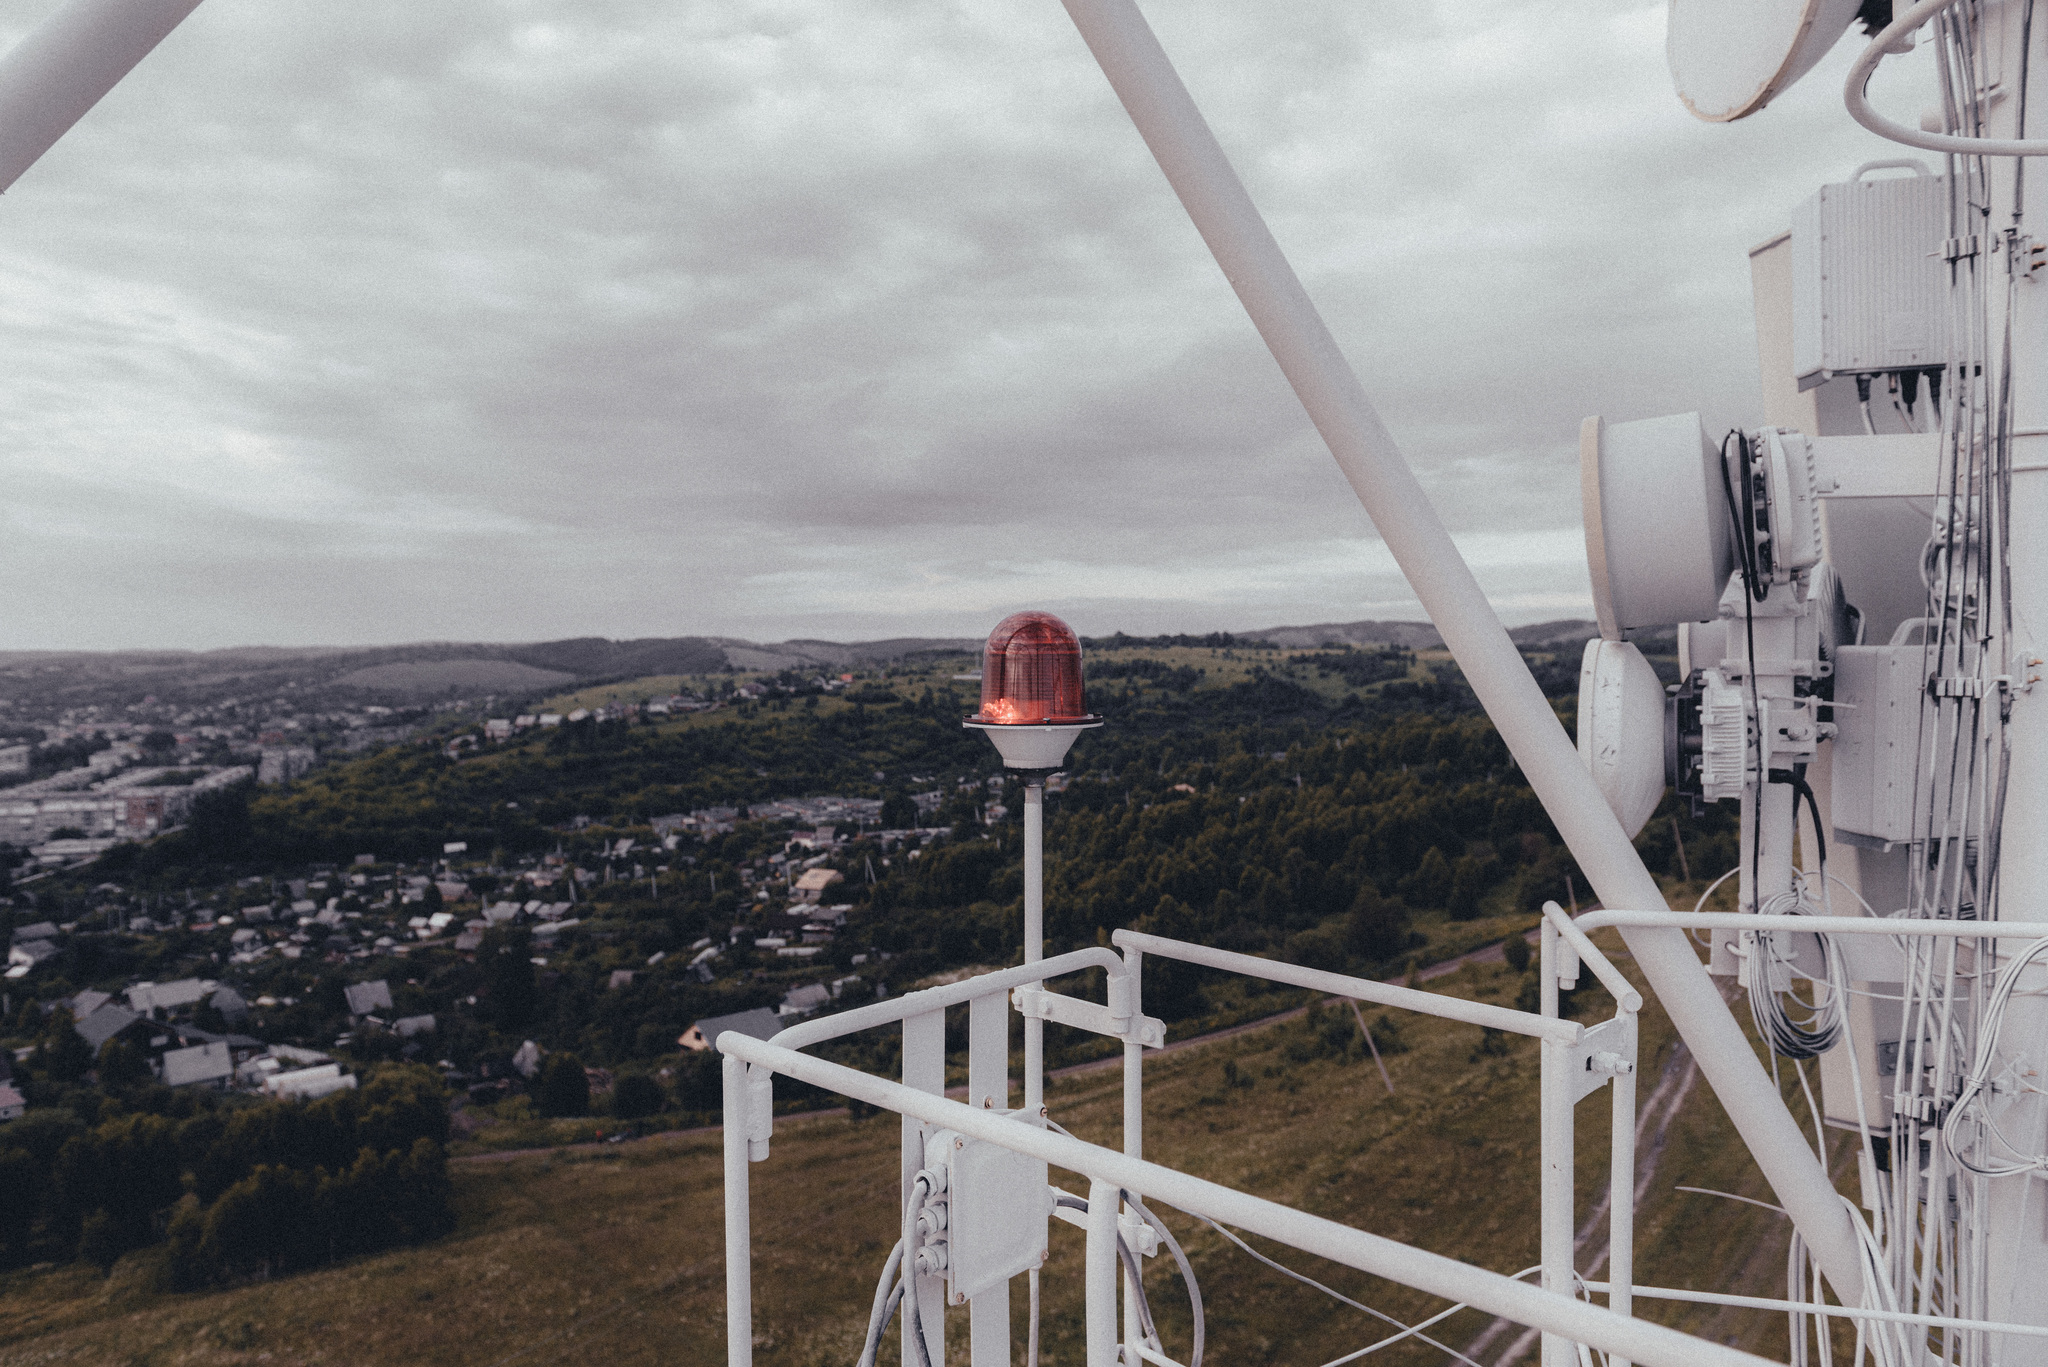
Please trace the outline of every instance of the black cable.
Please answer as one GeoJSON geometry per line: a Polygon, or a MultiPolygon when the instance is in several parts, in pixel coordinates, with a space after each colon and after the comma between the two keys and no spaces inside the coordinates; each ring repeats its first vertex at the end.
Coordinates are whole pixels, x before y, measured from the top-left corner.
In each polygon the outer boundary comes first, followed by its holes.
{"type": "MultiPolygon", "coordinates": [[[[1747,656],[1745,671],[1751,698],[1751,714],[1758,775],[1762,777],[1765,771],[1760,694],[1756,683],[1753,604],[1764,599],[1768,590],[1759,593],[1760,563],[1755,544],[1750,446],[1747,437],[1737,429],[1728,434],[1736,441],[1743,474],[1743,510],[1738,513],[1727,462],[1728,437],[1723,439],[1721,464],[1724,493],[1731,517],[1738,527],[1738,550],[1746,549],[1742,569],[1745,584],[1744,617],[1747,656]]],[[[1758,903],[1762,814],[1760,784],[1755,817],[1752,822],[1750,855],[1752,911],[1758,903]]]]}

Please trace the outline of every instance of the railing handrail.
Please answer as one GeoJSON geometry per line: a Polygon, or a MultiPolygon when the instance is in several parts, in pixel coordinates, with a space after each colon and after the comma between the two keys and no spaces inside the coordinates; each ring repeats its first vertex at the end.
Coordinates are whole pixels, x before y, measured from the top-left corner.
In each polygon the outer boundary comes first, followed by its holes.
{"type": "Polygon", "coordinates": [[[1582,1025],[1509,1008],[1374,981],[1121,929],[1112,932],[1112,943],[1148,954],[1284,983],[1337,996],[1343,996],[1537,1038],[1551,1038],[1576,1045],[1584,1034],[1582,1025]]]}
{"type": "Polygon", "coordinates": [[[1587,964],[1623,1011],[1639,1012],[1643,1005],[1642,997],[1623,975],[1579,926],[1575,924],[1560,905],[1553,900],[1545,903],[1542,909],[1545,916],[1575,949],[1581,961],[1587,964]]]}
{"type": "Polygon", "coordinates": [[[922,990],[835,1015],[802,1022],[778,1032],[769,1042],[790,1049],[799,1049],[834,1038],[971,1001],[975,998],[1093,967],[1105,968],[1114,979],[1126,975],[1124,960],[1106,947],[1090,946],[1080,950],[922,990]]]}
{"type": "Polygon", "coordinates": [[[1754,913],[1646,911],[1600,909],[1581,914],[1575,922],[1579,929],[1587,931],[1611,926],[1689,929],[1777,930],[1827,934],[1875,934],[1979,939],[2048,938],[2048,922],[1968,921],[1858,916],[1818,916],[1754,913]]]}
{"type": "Polygon", "coordinates": [[[733,1059],[1030,1156],[1205,1217],[1236,1226],[1364,1272],[1622,1356],[1647,1367],[1766,1367],[1768,1360],[1522,1282],[1185,1173],[1031,1125],[992,1110],[983,1110],[732,1031],[719,1037],[718,1048],[733,1059]]]}

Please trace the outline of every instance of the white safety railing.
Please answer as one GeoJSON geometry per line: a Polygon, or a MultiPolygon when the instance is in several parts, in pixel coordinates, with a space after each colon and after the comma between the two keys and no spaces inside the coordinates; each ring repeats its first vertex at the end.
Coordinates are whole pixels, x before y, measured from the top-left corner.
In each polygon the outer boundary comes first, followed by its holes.
{"type": "MultiPolygon", "coordinates": [[[[974,1367],[1009,1367],[1011,1278],[1041,1259],[1053,1193],[1039,1164],[1067,1169],[1088,1181],[1084,1294],[1088,1367],[1170,1361],[1144,1339],[1117,1245],[1138,1218],[1123,1202],[1154,1200],[1543,1331],[1546,1367],[1577,1367],[1579,1343],[1604,1352],[1615,1364],[1757,1365],[1762,1359],[1629,1317],[1634,1179],[1634,1077],[1641,996],[1555,903],[1546,906],[1541,949],[1542,1011],[1526,1012],[1126,931],[1112,937],[1122,955],[1103,948],[1079,950],[795,1026],[766,1042],[729,1032],[715,1042],[725,1057],[725,1151],[729,1367],[752,1363],[750,1162],[767,1158],[772,1132],[772,1077],[778,1073],[903,1116],[901,1171],[905,1218],[902,1362],[908,1367],[943,1363],[947,1304],[966,1307],[974,1367]],[[1541,1046],[1541,1284],[1539,1288],[1144,1160],[1142,1051],[1165,1044],[1163,1023],[1141,1014],[1140,974],[1147,954],[1535,1038],[1541,1046]],[[1049,1130],[1043,1106],[1009,1110],[1008,1014],[1013,1007],[1028,1020],[1054,1020],[1124,1042],[1121,1152],[1049,1130]],[[1573,1114],[1578,1101],[1611,1082],[1615,1115],[1610,1181],[1612,1232],[1606,1308],[1580,1299],[1573,1265],[1573,1114]],[[987,1145],[972,1171],[1009,1173],[1002,1224],[1022,1209],[1040,1225],[1021,1267],[978,1281],[965,1268],[988,1261],[962,1209],[917,1223],[919,1202],[931,1206],[954,1170],[953,1200],[969,1202],[967,1150],[987,1145]],[[903,1030],[902,1080],[898,1083],[803,1053],[808,1045],[893,1023],[903,1030]],[[1589,1028],[1558,1017],[1558,990],[1576,983],[1583,962],[1616,1000],[1615,1016],[1589,1028]],[[945,1097],[945,1009],[964,1004],[969,1009],[967,1102],[945,1097]],[[1043,982],[1090,968],[1107,972],[1107,1001],[1101,1005],[1045,990],[1043,982]],[[947,1153],[927,1151],[943,1131],[947,1153]]],[[[1042,1096],[1042,1078],[1025,1078],[1027,1097],[1042,1096]]]]}

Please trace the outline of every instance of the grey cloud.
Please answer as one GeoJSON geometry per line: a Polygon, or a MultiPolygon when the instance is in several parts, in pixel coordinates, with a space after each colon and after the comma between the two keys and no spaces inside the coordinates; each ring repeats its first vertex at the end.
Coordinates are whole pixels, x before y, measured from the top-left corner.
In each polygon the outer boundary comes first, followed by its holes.
{"type": "MultiPolygon", "coordinates": [[[[557,0],[249,4],[212,0],[0,203],[0,369],[10,376],[0,430],[10,481],[7,646],[289,643],[703,633],[740,635],[969,634],[1006,605],[1064,603],[1086,630],[1211,628],[1415,613],[1358,507],[1056,4],[754,0],[666,7],[557,0]]],[[[1784,222],[1797,199],[1879,151],[1838,110],[1841,51],[1765,115],[1728,129],[1691,122],[1665,86],[1660,4],[1263,7],[1185,0],[1150,6],[1155,24],[1454,531],[1498,557],[1479,573],[1517,620],[1585,611],[1574,470],[1578,419],[1700,409],[1718,426],[1758,416],[1744,251],[1784,222]]]]}

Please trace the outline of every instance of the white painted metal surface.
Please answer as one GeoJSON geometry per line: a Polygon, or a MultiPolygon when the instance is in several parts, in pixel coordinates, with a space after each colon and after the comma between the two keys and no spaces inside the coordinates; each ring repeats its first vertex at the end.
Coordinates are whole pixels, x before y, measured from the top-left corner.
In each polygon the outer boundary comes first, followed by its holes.
{"type": "Polygon", "coordinates": [[[1668,12],[1666,56],[1677,95],[1694,116],[1710,122],[1729,122],[1756,112],[1811,69],[1839,38],[1856,14],[1859,0],[1672,0],[1668,12]]]}
{"type": "Polygon", "coordinates": [[[1736,560],[1726,515],[1718,445],[1708,435],[1697,412],[1611,424],[1596,415],[1582,422],[1580,438],[1581,509],[1596,616],[1604,639],[1620,642],[1628,630],[1712,617],[1736,560]]]}
{"type": "Polygon", "coordinates": [[[5,191],[198,6],[199,0],[71,0],[0,58],[0,191],[5,191]]]}
{"type": "Polygon", "coordinates": [[[1583,653],[1578,697],[1577,744],[1579,755],[1626,832],[1632,836],[1640,832],[1665,796],[1665,694],[1662,682],[1636,646],[1629,642],[1596,638],[1588,641],[1583,653]]]}
{"type": "Polygon", "coordinates": [[[1795,379],[1810,387],[1835,374],[1868,374],[1943,366],[1951,351],[1947,266],[1941,257],[1943,240],[1948,236],[1949,181],[1929,174],[1866,178],[1860,174],[1849,182],[1824,186],[1794,211],[1791,247],[1794,290],[1793,357],[1795,379]]]}

